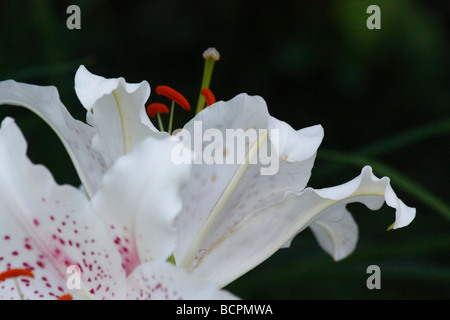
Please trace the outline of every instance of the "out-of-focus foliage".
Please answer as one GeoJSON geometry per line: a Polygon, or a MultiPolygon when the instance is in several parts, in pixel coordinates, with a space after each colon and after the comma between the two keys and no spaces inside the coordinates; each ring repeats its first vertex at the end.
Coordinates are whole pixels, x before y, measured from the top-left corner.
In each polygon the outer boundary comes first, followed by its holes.
{"type": "MultiPolygon", "coordinates": [[[[360,227],[360,242],[354,254],[337,264],[319,248],[310,232],[306,230],[295,239],[290,249],[281,250],[266,262],[228,287],[243,298],[305,299],[318,298],[448,299],[450,290],[450,224],[448,207],[450,86],[449,65],[450,4],[446,1],[393,0],[279,1],[124,1],[86,0],[69,3],[65,1],[5,1],[0,4],[0,80],[11,78],[30,83],[57,86],[63,102],[76,117],[84,120],[85,115],[73,89],[73,76],[78,66],[83,63],[93,72],[108,77],[124,76],[128,81],[148,80],[152,87],[163,84],[173,86],[195,104],[198,95],[203,65],[201,54],[208,46],[215,46],[221,52],[221,59],[215,67],[211,88],[218,99],[228,100],[240,92],[261,95],[266,100],[272,115],[288,122],[296,129],[319,123],[325,127],[325,137],[313,171],[311,187],[324,187],[347,181],[358,174],[361,167],[359,160],[369,161],[378,176],[394,171],[393,186],[404,202],[417,208],[417,216],[411,226],[401,230],[385,232],[393,220],[393,212],[386,207],[375,213],[356,205],[350,207],[360,227]],[[70,3],[81,7],[81,30],[66,29],[67,7],[70,3]],[[366,8],[373,3],[381,8],[381,30],[368,30],[366,8]],[[381,290],[367,290],[367,267],[374,264],[381,267],[381,290]],[[428,193],[422,198],[413,192],[422,194],[428,193]]],[[[24,110],[1,107],[0,117],[13,116],[26,133],[31,159],[49,166],[59,183],[78,183],[69,158],[53,132],[34,115],[24,110]]],[[[178,111],[175,121],[180,126],[194,115],[178,111]]],[[[159,98],[152,95],[149,100],[155,101],[159,98]]]]}

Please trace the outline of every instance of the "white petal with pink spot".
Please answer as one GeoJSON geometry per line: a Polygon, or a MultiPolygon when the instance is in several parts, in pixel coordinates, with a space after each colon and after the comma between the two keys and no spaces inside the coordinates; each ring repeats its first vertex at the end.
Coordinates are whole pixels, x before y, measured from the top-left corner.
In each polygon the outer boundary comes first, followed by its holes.
{"type": "Polygon", "coordinates": [[[41,298],[46,299],[58,297],[65,294],[70,294],[75,297],[113,298],[119,294],[125,278],[125,273],[120,265],[120,257],[108,235],[103,222],[100,218],[92,214],[88,200],[79,190],[70,186],[60,186],[56,184],[48,170],[42,166],[32,164],[25,155],[26,143],[15,123],[10,118],[3,121],[0,136],[0,177],[0,211],[1,215],[0,238],[0,272],[11,269],[22,268],[32,270],[34,278],[7,279],[0,284],[0,299],[19,298],[17,282],[25,299],[41,298]],[[67,274],[65,269],[70,265],[78,265],[82,271],[82,289],[69,290],[66,285],[67,274]]]}

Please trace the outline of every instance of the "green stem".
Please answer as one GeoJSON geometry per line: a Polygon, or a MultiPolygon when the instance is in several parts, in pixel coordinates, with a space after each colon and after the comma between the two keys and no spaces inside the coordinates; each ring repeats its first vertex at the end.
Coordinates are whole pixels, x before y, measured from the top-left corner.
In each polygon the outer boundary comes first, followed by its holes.
{"type": "MultiPolygon", "coordinates": [[[[361,155],[359,156],[370,155],[380,155],[409,146],[424,140],[450,132],[450,118],[447,119],[435,121],[403,132],[377,141],[366,145],[356,150],[351,154],[361,155]]],[[[335,172],[345,165],[345,163],[341,163],[333,167],[325,167],[320,171],[320,175],[326,176],[335,172]]]]}
{"type": "Polygon", "coordinates": [[[358,149],[355,153],[368,155],[385,154],[391,151],[411,145],[432,137],[448,133],[450,130],[450,118],[445,118],[447,119],[440,120],[423,125],[375,142],[358,149]]]}

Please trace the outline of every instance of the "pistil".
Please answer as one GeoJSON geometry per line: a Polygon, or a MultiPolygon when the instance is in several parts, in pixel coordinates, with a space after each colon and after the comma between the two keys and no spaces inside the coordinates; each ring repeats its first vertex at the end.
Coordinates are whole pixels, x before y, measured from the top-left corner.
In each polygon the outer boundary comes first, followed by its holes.
{"type": "MultiPolygon", "coordinates": [[[[200,91],[205,88],[209,88],[215,62],[220,59],[220,55],[218,51],[214,48],[209,48],[203,53],[203,57],[205,60],[204,71],[200,91]]],[[[204,109],[205,103],[205,99],[204,94],[200,93],[196,111],[196,115],[197,114],[204,109]]]]}

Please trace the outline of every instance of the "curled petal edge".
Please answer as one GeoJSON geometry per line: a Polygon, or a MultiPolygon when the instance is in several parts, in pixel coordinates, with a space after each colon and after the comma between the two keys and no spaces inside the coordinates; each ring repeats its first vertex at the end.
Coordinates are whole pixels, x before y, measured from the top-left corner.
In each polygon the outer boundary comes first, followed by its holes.
{"type": "Polygon", "coordinates": [[[365,166],[358,177],[344,184],[329,188],[319,189],[307,188],[299,193],[287,193],[283,201],[261,210],[255,212],[244,220],[235,225],[232,230],[213,245],[203,249],[204,254],[191,272],[200,274],[224,287],[228,284],[256,266],[274,254],[278,249],[289,246],[290,242],[298,233],[311,226],[320,246],[336,260],[340,260],[348,256],[356,246],[358,235],[358,229],[346,207],[347,203],[360,202],[366,205],[370,210],[378,210],[385,202],[396,210],[396,221],[393,226],[394,229],[406,226],[415,218],[415,208],[410,208],[397,198],[391,187],[389,178],[385,177],[380,179],[373,175],[371,167],[365,166]]]}
{"type": "Polygon", "coordinates": [[[410,224],[415,217],[416,209],[405,205],[396,195],[390,184],[390,180],[388,177],[378,178],[374,175],[370,166],[365,166],[360,175],[347,183],[334,187],[315,190],[309,189],[318,196],[317,203],[322,203],[325,207],[310,225],[312,231],[318,241],[319,245],[337,261],[342,260],[353,252],[356,246],[358,235],[358,228],[350,213],[345,207],[348,203],[357,202],[364,203],[370,210],[378,210],[385,203],[389,206],[395,209],[395,221],[388,229],[396,229],[404,227],[410,224]]]}

